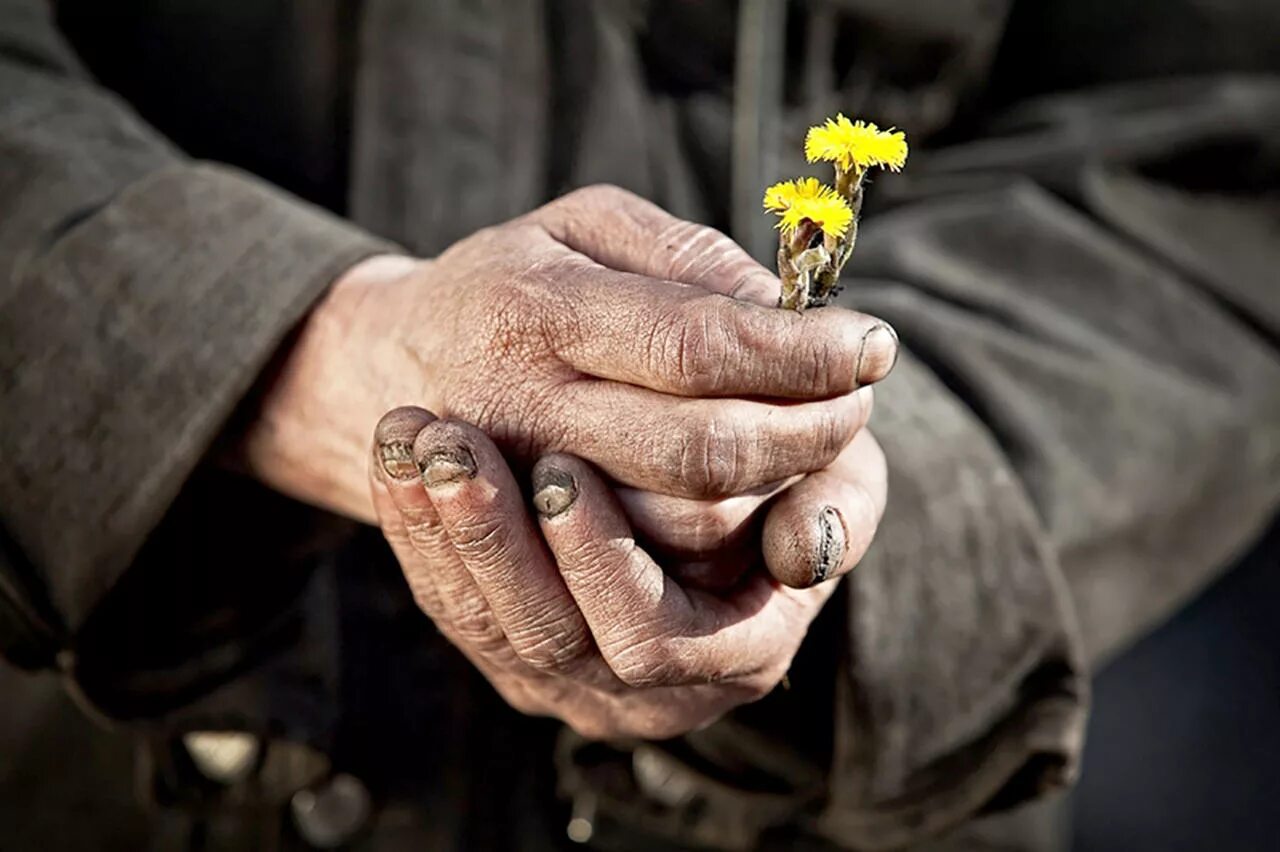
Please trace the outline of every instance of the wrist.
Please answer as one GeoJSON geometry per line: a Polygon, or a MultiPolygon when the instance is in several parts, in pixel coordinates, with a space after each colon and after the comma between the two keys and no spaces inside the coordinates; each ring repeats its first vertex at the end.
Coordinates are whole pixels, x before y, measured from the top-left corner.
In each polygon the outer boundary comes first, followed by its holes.
{"type": "Polygon", "coordinates": [[[248,473],[270,487],[308,503],[369,523],[375,521],[365,473],[374,426],[384,410],[403,400],[389,400],[395,392],[376,368],[377,353],[369,350],[370,342],[381,343],[380,335],[372,334],[363,306],[383,288],[417,270],[424,261],[401,255],[377,255],[360,261],[340,276],[290,337],[260,383],[252,415],[238,443],[237,457],[248,473]]]}

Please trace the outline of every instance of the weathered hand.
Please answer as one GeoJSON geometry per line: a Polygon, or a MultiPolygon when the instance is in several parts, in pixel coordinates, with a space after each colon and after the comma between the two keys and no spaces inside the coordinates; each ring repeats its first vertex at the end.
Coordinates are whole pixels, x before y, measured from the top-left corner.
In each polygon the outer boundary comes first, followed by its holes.
{"type": "MultiPolygon", "coordinates": [[[[497,448],[479,429],[455,420],[437,420],[423,409],[403,408],[391,412],[378,424],[369,471],[376,514],[420,606],[515,708],[527,713],[556,716],[587,737],[670,737],[706,725],[731,708],[766,694],[783,677],[810,623],[837,584],[829,581],[801,591],[781,586],[763,572],[752,572],[723,596],[683,587],[638,546],[612,491],[586,462],[565,454],[551,454],[538,461],[531,476],[538,521],[528,517],[525,498],[497,448]]],[[[869,433],[862,432],[831,468],[807,478],[780,497],[766,522],[765,547],[771,561],[823,550],[818,516],[829,509],[841,516],[841,532],[825,544],[837,548],[836,570],[846,570],[862,555],[884,506],[884,461],[869,433]]]]}
{"type": "Polygon", "coordinates": [[[479,232],[429,262],[388,256],[361,263],[340,280],[301,330],[244,443],[249,464],[261,478],[283,491],[366,520],[373,519],[362,471],[366,437],[381,412],[409,401],[475,424],[494,439],[517,467],[553,451],[573,452],[625,486],[688,499],[736,495],[829,465],[863,425],[871,405],[868,384],[886,375],[896,355],[896,337],[880,320],[835,307],[799,315],[754,303],[775,300],[778,281],[720,233],[675,218],[616,187],[596,187],[576,192],[510,223],[479,232]]]}

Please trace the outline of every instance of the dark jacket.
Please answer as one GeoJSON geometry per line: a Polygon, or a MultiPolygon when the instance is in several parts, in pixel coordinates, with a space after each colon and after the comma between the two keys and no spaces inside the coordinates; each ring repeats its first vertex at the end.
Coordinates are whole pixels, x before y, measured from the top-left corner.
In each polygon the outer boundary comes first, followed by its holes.
{"type": "MultiPolygon", "coordinates": [[[[1075,774],[1087,704],[1087,666],[1120,648],[1208,582],[1263,527],[1280,498],[1280,215],[1280,64],[1269,3],[1026,3],[828,2],[790,8],[778,3],[588,2],[584,0],[91,3],[0,0],[0,643],[17,668],[0,673],[0,824],[16,827],[18,848],[161,845],[300,843],[286,819],[297,789],[338,770],[362,779],[377,806],[362,835],[372,847],[555,848],[570,816],[602,847],[721,846],[898,848],[1067,785],[1075,774]],[[890,460],[890,502],[876,544],[815,627],[785,689],[701,732],[670,743],[590,745],[506,709],[414,610],[380,540],[218,472],[216,447],[291,328],[341,269],[394,243],[425,255],[584,182],[612,181],[724,229],[763,256],[769,237],[757,201],[766,182],[796,173],[803,127],[836,109],[906,128],[915,144],[906,173],[877,182],[851,267],[847,302],[892,321],[908,350],[878,394],[873,427],[890,460]],[[198,771],[181,733],[245,729],[266,745],[251,777],[221,784],[198,771]],[[108,729],[97,733],[66,702],[72,700],[108,729]]],[[[1015,842],[980,820],[944,843],[1015,842]]]]}

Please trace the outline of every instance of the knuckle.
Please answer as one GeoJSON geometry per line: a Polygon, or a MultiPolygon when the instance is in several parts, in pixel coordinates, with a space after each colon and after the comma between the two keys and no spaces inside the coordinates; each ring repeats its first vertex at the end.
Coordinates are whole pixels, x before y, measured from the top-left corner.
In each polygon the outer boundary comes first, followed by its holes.
{"type": "Polygon", "coordinates": [[[635,659],[625,654],[615,660],[612,667],[619,680],[631,689],[648,689],[678,685],[668,666],[655,661],[635,659]]]}
{"type": "Polygon", "coordinates": [[[633,689],[648,689],[667,686],[683,685],[687,680],[686,663],[668,638],[664,636],[656,636],[648,639],[620,646],[616,644],[610,651],[602,650],[610,667],[621,682],[633,689]]]}
{"type": "Polygon", "coordinates": [[[829,332],[821,326],[803,337],[802,357],[797,360],[810,366],[811,391],[815,393],[836,393],[852,391],[858,387],[857,372],[858,352],[861,346],[855,341],[851,342],[845,336],[829,332]]]}
{"type": "Polygon", "coordinates": [[[449,629],[457,642],[482,653],[490,653],[507,646],[506,636],[487,610],[467,609],[462,611],[455,611],[449,621],[449,629]]]}
{"type": "Polygon", "coordinates": [[[445,614],[444,605],[434,584],[427,578],[415,575],[405,575],[413,598],[419,609],[434,622],[441,620],[445,614]]]}
{"type": "Polygon", "coordinates": [[[586,631],[569,628],[561,618],[554,621],[544,622],[521,634],[512,634],[510,640],[518,655],[526,664],[537,671],[549,674],[570,675],[581,669],[594,654],[594,644],[586,631]]]}
{"type": "Polygon", "coordinates": [[[763,435],[760,440],[768,444],[766,451],[772,466],[784,468],[773,472],[790,474],[816,471],[827,466],[841,454],[857,434],[860,425],[849,406],[833,402],[826,402],[815,406],[802,417],[773,432],[763,435]]]}
{"type": "Polygon", "coordinates": [[[618,539],[600,538],[582,538],[575,541],[561,541],[556,549],[557,557],[562,573],[574,572],[580,574],[588,574],[601,584],[610,584],[625,574],[638,546],[633,538],[618,539]]]}
{"type": "Polygon", "coordinates": [[[504,521],[494,513],[478,514],[450,525],[449,536],[456,551],[465,564],[486,567],[501,564],[511,556],[511,542],[504,533],[504,521]]]}
{"type": "Polygon", "coordinates": [[[716,392],[722,385],[728,357],[728,341],[722,312],[706,299],[699,298],[689,302],[655,322],[650,345],[650,357],[656,374],[669,376],[686,393],[693,396],[705,396],[716,392]]]}
{"type": "Polygon", "coordinates": [[[434,513],[422,513],[406,524],[404,538],[415,551],[429,559],[438,558],[445,535],[442,523],[434,513]]]}
{"type": "Polygon", "coordinates": [[[674,469],[679,472],[682,482],[697,495],[707,497],[728,495],[741,491],[746,469],[750,441],[742,432],[738,424],[719,413],[705,418],[691,418],[678,430],[675,447],[674,469]]]}
{"type": "Polygon", "coordinates": [[[812,449],[823,466],[836,458],[854,436],[859,425],[856,419],[851,419],[845,416],[834,406],[823,406],[811,432],[813,445],[812,449]]]}

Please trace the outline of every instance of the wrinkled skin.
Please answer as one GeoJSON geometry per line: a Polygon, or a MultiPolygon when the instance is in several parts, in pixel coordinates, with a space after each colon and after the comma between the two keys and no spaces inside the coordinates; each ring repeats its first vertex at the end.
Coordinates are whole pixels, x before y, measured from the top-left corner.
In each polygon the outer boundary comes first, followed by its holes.
{"type": "MultiPolygon", "coordinates": [[[[797,590],[779,584],[764,572],[752,572],[731,590],[719,595],[683,586],[638,544],[612,490],[588,464],[566,453],[543,456],[531,473],[537,520],[498,449],[479,429],[456,420],[439,420],[423,409],[403,408],[390,412],[378,425],[370,466],[371,492],[379,521],[420,606],[515,708],[527,713],[555,716],[588,738],[666,738],[704,726],[735,706],[767,694],[784,675],[808,627],[837,584],[830,581],[797,590]]],[[[884,459],[869,432],[863,431],[827,470],[801,481],[781,497],[771,514],[786,530],[801,529],[815,509],[835,498],[846,520],[847,560],[855,563],[867,546],[885,504],[884,459]]]]}
{"type": "Polygon", "coordinates": [[[372,257],[344,274],[297,334],[243,444],[251,471],[277,489],[382,526],[420,606],[517,709],[556,716],[588,736],[668,736],[691,730],[768,691],[781,679],[817,611],[870,542],[884,505],[884,458],[865,425],[871,406],[870,384],[887,375],[897,355],[897,338],[877,319],[834,307],[800,314],[776,309],[780,283],[720,233],[680,220],[617,188],[592,187],[459,242],[433,261],[393,256],[372,257]],[[520,482],[530,482],[541,519],[531,518],[520,482]]]}
{"type": "MultiPolygon", "coordinates": [[[[780,283],[721,233],[676,218],[624,190],[603,186],[579,190],[514,221],[478,232],[431,261],[395,256],[372,257],[343,275],[301,329],[244,440],[244,456],[255,475],[280,490],[369,522],[374,518],[364,477],[368,437],[379,417],[393,406],[413,404],[474,424],[493,439],[518,471],[550,452],[565,451],[588,461],[621,487],[618,496],[648,540],[682,562],[709,587],[726,587],[744,568],[740,545],[753,513],[774,491],[832,463],[864,425],[871,408],[870,384],[888,374],[898,345],[891,328],[875,318],[834,307],[799,314],[775,309],[780,283]]],[[[800,586],[813,580],[813,558],[806,555],[793,564],[770,560],[780,579],[800,586]]]]}

